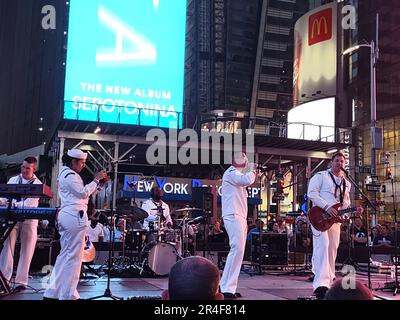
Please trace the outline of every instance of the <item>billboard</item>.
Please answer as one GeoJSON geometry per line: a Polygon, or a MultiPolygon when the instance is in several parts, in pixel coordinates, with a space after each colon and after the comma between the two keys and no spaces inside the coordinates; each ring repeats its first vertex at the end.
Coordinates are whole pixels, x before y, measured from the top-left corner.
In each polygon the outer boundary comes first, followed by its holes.
{"type": "Polygon", "coordinates": [[[335,98],[327,98],[325,99],[319,99],[314,101],[308,102],[291,109],[288,113],[288,138],[307,140],[317,140],[329,142],[335,142],[335,98]]]}
{"type": "MultiPolygon", "coordinates": [[[[124,175],[123,196],[130,197],[134,197],[140,199],[144,199],[149,198],[151,189],[156,186],[160,187],[164,192],[164,199],[171,201],[192,201],[192,188],[210,186],[216,187],[218,196],[220,199],[222,192],[222,180],[193,179],[169,177],[163,177],[155,176],[149,180],[137,175],[124,175]]],[[[249,204],[255,204],[259,203],[259,183],[256,182],[248,188],[247,188],[249,204]]]]}
{"type": "Polygon", "coordinates": [[[69,20],[64,101],[64,119],[102,122],[124,124],[178,128],[182,128],[184,64],[186,11],[186,0],[70,0],[69,20]]]}
{"type": "Polygon", "coordinates": [[[295,24],[295,34],[293,76],[293,104],[294,106],[317,99],[329,97],[336,95],[337,50],[337,3],[335,2],[317,8],[302,16],[295,24]]]}

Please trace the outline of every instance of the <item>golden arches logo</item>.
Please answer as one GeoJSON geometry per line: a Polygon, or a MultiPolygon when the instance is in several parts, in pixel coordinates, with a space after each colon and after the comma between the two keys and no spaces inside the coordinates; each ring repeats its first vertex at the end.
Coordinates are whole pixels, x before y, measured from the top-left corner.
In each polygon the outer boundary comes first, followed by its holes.
{"type": "Polygon", "coordinates": [[[320,11],[309,16],[308,27],[308,38],[309,46],[324,41],[331,39],[333,34],[333,16],[332,7],[324,10],[320,11]]]}
{"type": "Polygon", "coordinates": [[[321,26],[323,22],[324,31],[323,32],[324,35],[328,34],[328,24],[326,19],[325,16],[323,16],[318,19],[319,18],[315,18],[312,24],[311,34],[311,38],[315,38],[315,30],[317,27],[317,36],[321,35],[321,26]]]}

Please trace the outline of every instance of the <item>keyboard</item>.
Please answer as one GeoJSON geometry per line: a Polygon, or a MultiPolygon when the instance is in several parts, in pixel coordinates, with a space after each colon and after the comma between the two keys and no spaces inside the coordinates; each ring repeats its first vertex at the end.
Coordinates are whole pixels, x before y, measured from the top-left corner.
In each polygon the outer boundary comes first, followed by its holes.
{"type": "Polygon", "coordinates": [[[0,197],[11,198],[21,197],[30,198],[40,197],[43,198],[52,198],[53,195],[50,187],[44,184],[0,184],[0,197]]]}
{"type": "Polygon", "coordinates": [[[0,207],[0,218],[7,219],[13,221],[21,221],[29,219],[40,219],[51,220],[55,219],[56,214],[58,210],[57,208],[15,208],[9,209],[5,207],[0,207]]]}

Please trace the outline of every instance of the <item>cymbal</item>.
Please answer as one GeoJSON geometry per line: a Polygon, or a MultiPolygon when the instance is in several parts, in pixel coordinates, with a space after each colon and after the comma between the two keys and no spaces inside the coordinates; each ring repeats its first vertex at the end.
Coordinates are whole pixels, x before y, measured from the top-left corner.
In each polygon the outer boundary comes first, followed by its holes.
{"type": "Polygon", "coordinates": [[[130,216],[131,219],[136,220],[140,220],[144,219],[148,217],[148,213],[144,210],[143,209],[136,206],[123,206],[119,208],[117,208],[117,212],[121,215],[125,215],[130,216]]]}
{"type": "Polygon", "coordinates": [[[193,211],[202,211],[202,209],[201,208],[189,207],[185,207],[187,208],[183,208],[174,210],[174,212],[178,212],[193,211]]]}

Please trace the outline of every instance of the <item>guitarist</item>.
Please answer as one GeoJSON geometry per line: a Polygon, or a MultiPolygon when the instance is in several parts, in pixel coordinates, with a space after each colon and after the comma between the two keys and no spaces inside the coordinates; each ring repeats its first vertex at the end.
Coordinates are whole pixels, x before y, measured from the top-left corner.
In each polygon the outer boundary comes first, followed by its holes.
{"type": "MultiPolygon", "coordinates": [[[[338,212],[333,206],[338,203],[341,204],[340,209],[345,209],[350,207],[350,191],[351,185],[349,181],[345,179],[342,169],[345,165],[345,158],[342,152],[337,152],[332,156],[331,165],[331,169],[319,172],[312,177],[309,183],[307,195],[313,204],[321,208],[333,217],[337,217],[338,212]]],[[[312,226],[313,242],[312,270],[314,274],[313,287],[315,296],[319,299],[324,299],[326,292],[333,282],[335,278],[335,263],[340,237],[340,223],[335,223],[327,230],[322,232],[317,230],[312,226]]],[[[360,214],[363,212],[360,206],[356,211],[360,214]]]]}

